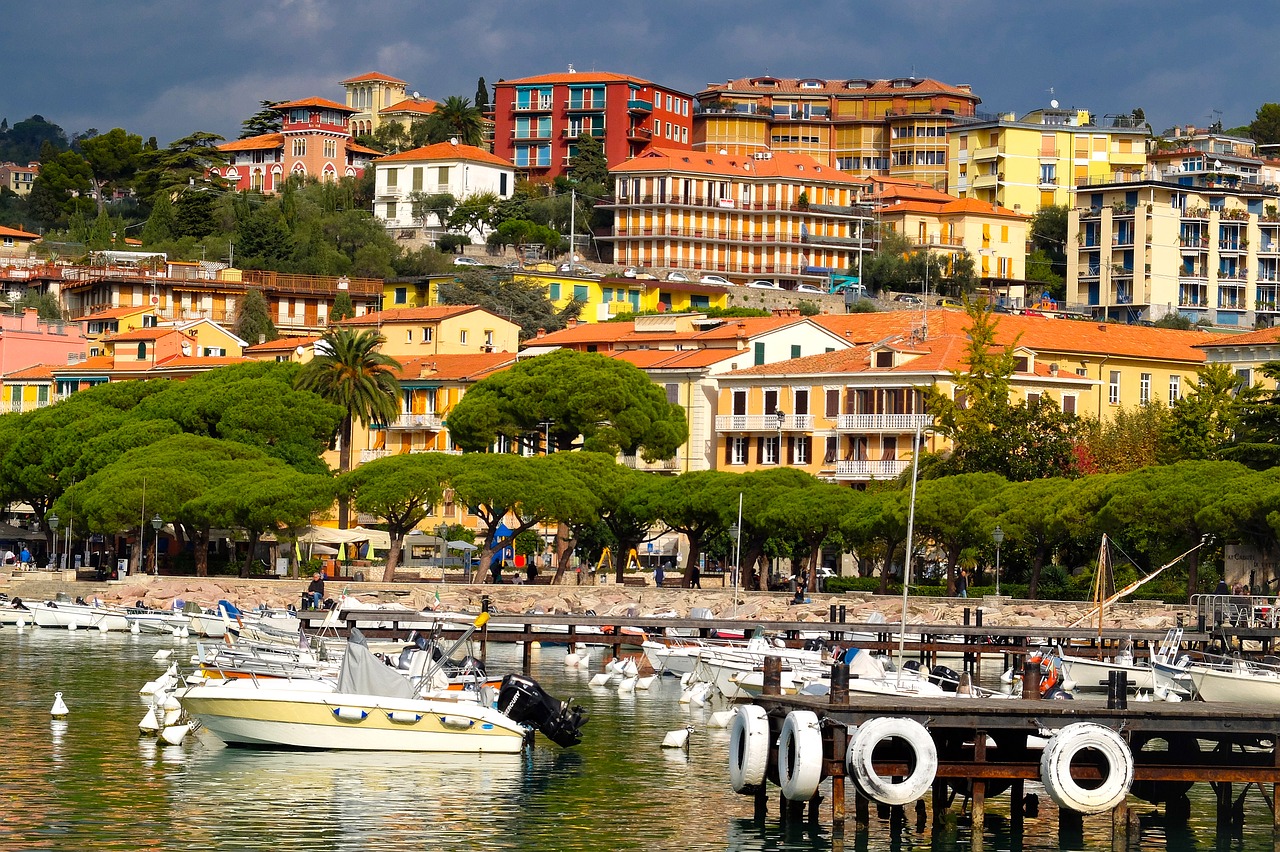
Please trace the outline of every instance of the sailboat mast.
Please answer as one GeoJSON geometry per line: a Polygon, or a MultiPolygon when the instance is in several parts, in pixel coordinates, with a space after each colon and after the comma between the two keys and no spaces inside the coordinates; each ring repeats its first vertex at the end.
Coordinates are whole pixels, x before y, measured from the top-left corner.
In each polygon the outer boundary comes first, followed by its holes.
{"type": "Polygon", "coordinates": [[[1102,653],[1101,644],[1105,604],[1107,596],[1105,592],[1106,587],[1105,580],[1108,570],[1107,560],[1108,556],[1108,537],[1104,532],[1101,542],[1094,584],[1094,604],[1097,615],[1097,653],[1100,659],[1102,653]]]}

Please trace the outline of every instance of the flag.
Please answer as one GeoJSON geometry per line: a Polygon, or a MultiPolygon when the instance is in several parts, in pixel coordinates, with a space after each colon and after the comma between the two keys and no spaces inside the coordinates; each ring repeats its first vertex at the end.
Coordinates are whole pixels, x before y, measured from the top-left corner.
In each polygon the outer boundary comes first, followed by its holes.
{"type": "Polygon", "coordinates": [[[440,595],[437,589],[434,594],[435,606],[434,608],[438,608],[440,604],[440,595]]]}

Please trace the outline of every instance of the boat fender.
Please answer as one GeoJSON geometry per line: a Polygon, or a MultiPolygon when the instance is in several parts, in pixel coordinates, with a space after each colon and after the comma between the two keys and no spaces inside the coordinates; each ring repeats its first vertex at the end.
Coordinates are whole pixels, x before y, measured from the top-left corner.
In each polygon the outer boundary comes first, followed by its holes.
{"type": "Polygon", "coordinates": [[[335,707],[332,712],[336,718],[346,721],[362,721],[368,716],[368,712],[360,708],[344,707],[335,707]]]}
{"type": "Polygon", "coordinates": [[[422,719],[422,714],[416,713],[409,711],[389,711],[386,715],[391,722],[407,724],[412,724],[417,722],[422,719]]]}
{"type": "Polygon", "coordinates": [[[798,710],[789,713],[784,721],[778,744],[778,760],[780,787],[785,798],[790,801],[804,802],[812,798],[822,778],[823,760],[823,747],[820,722],[814,711],[798,710]]]}
{"type": "Polygon", "coordinates": [[[864,795],[886,805],[902,806],[919,799],[932,787],[938,768],[937,749],[932,737],[924,725],[914,719],[898,717],[876,717],[851,730],[845,758],[848,773],[853,776],[856,786],[864,795]],[[906,762],[910,771],[900,782],[887,779],[876,772],[872,761],[877,747],[887,740],[897,740],[908,752],[906,762]]]}
{"type": "Polygon", "coordinates": [[[470,718],[457,716],[439,715],[439,721],[444,727],[459,730],[465,730],[470,728],[475,724],[475,720],[470,718]]]}
{"type": "Polygon", "coordinates": [[[738,793],[752,793],[764,783],[769,755],[769,725],[766,710],[756,705],[742,705],[736,709],[731,725],[729,757],[730,780],[733,790],[738,793]]]}
{"type": "Polygon", "coordinates": [[[1058,806],[1084,814],[1097,814],[1111,809],[1123,801],[1134,779],[1134,759],[1124,739],[1113,729],[1095,723],[1078,722],[1067,725],[1052,736],[1041,757],[1040,777],[1048,795],[1058,806]],[[1102,756],[1106,764],[1100,784],[1084,787],[1072,777],[1071,767],[1074,760],[1084,751],[1090,751],[1102,756]]]}

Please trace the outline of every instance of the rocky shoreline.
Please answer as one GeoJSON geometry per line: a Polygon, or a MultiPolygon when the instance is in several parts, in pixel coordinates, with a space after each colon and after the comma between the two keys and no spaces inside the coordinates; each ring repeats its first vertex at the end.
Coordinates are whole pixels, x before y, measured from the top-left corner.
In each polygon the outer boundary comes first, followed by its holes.
{"type": "MultiPolygon", "coordinates": [[[[715,617],[761,621],[826,622],[832,605],[844,606],[846,623],[900,622],[902,598],[861,593],[813,594],[802,604],[794,604],[789,593],[736,592],[725,588],[687,589],[608,585],[471,585],[440,583],[394,583],[329,580],[325,595],[336,600],[344,593],[367,604],[395,602],[414,609],[479,610],[485,595],[496,612],[510,613],[584,614],[589,610],[600,616],[640,616],[662,614],[685,618],[694,607],[708,608],[715,617]]],[[[103,582],[67,581],[45,572],[25,572],[0,581],[0,591],[33,602],[53,597],[59,590],[72,597],[98,598],[105,603],[170,608],[174,600],[193,601],[207,607],[224,598],[243,608],[298,606],[306,582],[294,579],[245,579],[225,577],[131,577],[126,580],[103,582]]],[[[1082,602],[1032,601],[991,597],[979,598],[909,598],[909,624],[954,625],[964,624],[964,609],[981,610],[985,625],[1009,627],[1069,627],[1091,609],[1082,602]]],[[[1176,626],[1179,614],[1191,619],[1188,607],[1135,601],[1111,606],[1103,623],[1105,628],[1155,630],[1176,626]]]]}

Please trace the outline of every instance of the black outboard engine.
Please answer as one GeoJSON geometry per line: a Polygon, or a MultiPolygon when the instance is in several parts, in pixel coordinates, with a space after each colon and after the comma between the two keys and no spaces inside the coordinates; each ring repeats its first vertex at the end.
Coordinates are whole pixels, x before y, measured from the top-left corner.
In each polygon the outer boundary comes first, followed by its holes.
{"type": "Polygon", "coordinates": [[[586,724],[588,717],[584,709],[553,698],[544,691],[538,683],[531,678],[520,674],[508,674],[503,679],[498,697],[498,710],[517,723],[530,725],[540,731],[549,739],[565,749],[581,742],[581,727],[586,724]]]}
{"type": "Polygon", "coordinates": [[[931,668],[927,680],[947,692],[956,692],[960,681],[960,677],[956,671],[944,666],[936,666],[931,668]]]}

